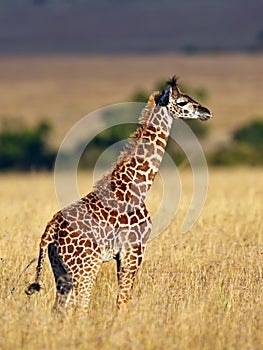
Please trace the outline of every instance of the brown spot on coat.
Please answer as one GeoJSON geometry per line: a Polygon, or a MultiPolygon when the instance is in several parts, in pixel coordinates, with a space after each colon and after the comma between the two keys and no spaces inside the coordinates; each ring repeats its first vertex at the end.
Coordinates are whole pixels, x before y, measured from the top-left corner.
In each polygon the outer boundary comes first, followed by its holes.
{"type": "Polygon", "coordinates": [[[120,214],[119,221],[122,225],[123,224],[128,224],[128,218],[126,214],[122,214],[121,216],[120,214]]]}
{"type": "Polygon", "coordinates": [[[74,246],[72,244],[68,246],[68,251],[69,253],[73,253],[74,249],[74,246]]]}

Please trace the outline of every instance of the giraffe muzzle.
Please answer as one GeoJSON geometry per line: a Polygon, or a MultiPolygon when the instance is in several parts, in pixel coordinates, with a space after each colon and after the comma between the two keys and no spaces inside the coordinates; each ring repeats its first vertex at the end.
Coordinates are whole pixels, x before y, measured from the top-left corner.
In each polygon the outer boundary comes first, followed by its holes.
{"type": "Polygon", "coordinates": [[[205,121],[211,118],[212,118],[212,114],[206,107],[202,107],[200,111],[199,110],[200,114],[200,120],[205,121]]]}

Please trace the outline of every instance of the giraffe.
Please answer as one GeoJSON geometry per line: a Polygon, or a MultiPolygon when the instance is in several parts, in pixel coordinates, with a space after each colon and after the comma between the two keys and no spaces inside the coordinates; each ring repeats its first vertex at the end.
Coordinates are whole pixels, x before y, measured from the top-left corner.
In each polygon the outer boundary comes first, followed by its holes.
{"type": "Polygon", "coordinates": [[[170,87],[165,91],[153,93],[149,98],[148,102],[141,115],[140,126],[131,136],[125,149],[120,155],[115,166],[104,175],[93,187],[92,191],[74,203],[57,212],[47,226],[41,239],[35,282],[29,285],[25,291],[28,296],[40,290],[40,279],[45,256],[48,254],[56,285],[56,296],[54,308],[64,309],[69,305],[74,305],[87,309],[94,283],[98,272],[104,262],[115,259],[117,264],[118,293],[116,306],[120,309],[131,297],[135,276],[142,262],[152,225],[150,216],[145,205],[146,196],[152,184],[164,154],[173,120],[179,118],[208,120],[212,115],[209,110],[180,91],[175,76],[166,83],[170,87]]]}

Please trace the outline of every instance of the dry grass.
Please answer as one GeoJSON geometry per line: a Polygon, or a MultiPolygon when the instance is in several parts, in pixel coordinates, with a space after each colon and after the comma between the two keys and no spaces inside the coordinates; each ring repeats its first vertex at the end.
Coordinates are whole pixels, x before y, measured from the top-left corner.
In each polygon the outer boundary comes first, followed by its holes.
{"type": "Polygon", "coordinates": [[[208,91],[209,97],[207,104],[215,116],[211,133],[210,143],[225,140],[232,129],[247,121],[256,115],[262,115],[263,101],[261,94],[263,89],[263,75],[262,54],[219,54],[186,56],[181,54],[166,55],[92,56],[60,56],[0,57],[0,121],[5,118],[13,119],[18,118],[31,123],[42,117],[50,117],[55,126],[55,130],[53,143],[59,146],[65,134],[74,123],[88,113],[97,109],[114,103],[125,102],[139,89],[145,89],[151,92],[157,81],[177,73],[185,84],[192,89],[202,87],[208,91]]]}
{"type": "MultiPolygon", "coordinates": [[[[115,309],[116,286],[115,267],[113,262],[104,265],[98,277],[88,315],[83,315],[79,312],[69,315],[62,320],[52,315],[51,310],[54,299],[54,285],[48,263],[45,264],[43,288],[40,294],[27,299],[23,291],[26,284],[31,281],[34,270],[33,266],[25,273],[12,297],[8,298],[10,289],[14,286],[19,274],[29,261],[37,255],[39,239],[46,223],[57,208],[53,187],[53,180],[50,174],[12,175],[1,175],[1,197],[0,210],[2,217],[0,248],[1,253],[0,326],[0,349],[197,349],[263,349],[263,322],[262,307],[263,283],[262,268],[263,264],[262,195],[263,182],[262,169],[246,169],[224,170],[210,170],[210,187],[207,202],[202,215],[191,231],[185,234],[180,233],[181,222],[190,197],[191,175],[186,169],[180,173],[184,184],[184,196],[182,205],[176,218],[165,232],[149,244],[144,263],[136,282],[133,300],[122,313],[116,314],[115,309]]],[[[81,191],[89,187],[88,174],[80,174],[81,191]]],[[[157,185],[149,204],[153,211],[160,188],[157,185]]]]}

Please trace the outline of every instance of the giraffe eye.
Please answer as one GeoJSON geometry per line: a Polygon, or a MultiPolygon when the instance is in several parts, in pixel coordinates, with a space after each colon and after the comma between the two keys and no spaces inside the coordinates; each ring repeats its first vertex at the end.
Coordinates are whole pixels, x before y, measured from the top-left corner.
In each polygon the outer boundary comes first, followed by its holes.
{"type": "Polygon", "coordinates": [[[186,101],[179,101],[178,103],[177,101],[177,105],[180,107],[184,107],[183,106],[187,105],[188,102],[186,101]]]}

